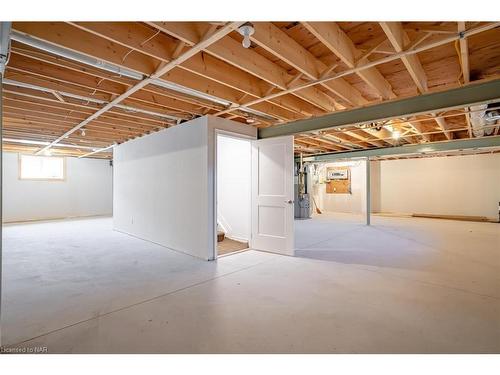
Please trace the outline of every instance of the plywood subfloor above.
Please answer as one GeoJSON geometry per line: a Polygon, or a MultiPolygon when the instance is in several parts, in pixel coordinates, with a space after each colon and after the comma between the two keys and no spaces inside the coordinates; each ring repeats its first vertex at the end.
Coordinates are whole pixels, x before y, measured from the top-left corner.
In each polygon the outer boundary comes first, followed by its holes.
{"type": "MultiPolygon", "coordinates": [[[[52,152],[69,156],[111,157],[108,147],[205,115],[218,116],[260,128],[326,115],[339,110],[356,108],[462,86],[500,77],[500,22],[379,22],[375,21],[353,22],[253,22],[252,48],[244,49],[235,23],[217,22],[12,22],[11,47],[4,79],[4,147],[34,154],[53,143],[52,152]],[[160,66],[164,73],[160,76],[164,83],[133,87],[154,74],[160,66]],[[92,62],[105,60],[107,69],[92,62]],[[105,105],[117,97],[124,102],[105,105]],[[75,53],[89,57],[82,60],[75,53]],[[114,71],[124,72],[120,77],[114,71]]],[[[458,111],[398,118],[369,127],[356,121],[345,127],[320,134],[303,134],[295,138],[295,151],[306,155],[471,138],[472,134],[464,109],[458,111]],[[398,140],[391,138],[394,128],[400,132],[398,140]]]]}

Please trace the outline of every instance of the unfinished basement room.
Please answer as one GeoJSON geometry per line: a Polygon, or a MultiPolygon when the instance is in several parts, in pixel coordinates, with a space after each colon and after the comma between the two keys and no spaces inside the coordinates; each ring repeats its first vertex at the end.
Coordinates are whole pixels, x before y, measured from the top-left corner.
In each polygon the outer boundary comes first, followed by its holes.
{"type": "MultiPolygon", "coordinates": [[[[1,21],[2,248],[1,297],[1,347],[3,353],[116,354],[499,354],[500,344],[500,21],[354,21],[336,21],[332,12],[330,21],[279,21],[247,20],[241,12],[238,21],[1,21]]],[[[169,20],[169,13],[157,11],[156,18],[169,20]]]]}

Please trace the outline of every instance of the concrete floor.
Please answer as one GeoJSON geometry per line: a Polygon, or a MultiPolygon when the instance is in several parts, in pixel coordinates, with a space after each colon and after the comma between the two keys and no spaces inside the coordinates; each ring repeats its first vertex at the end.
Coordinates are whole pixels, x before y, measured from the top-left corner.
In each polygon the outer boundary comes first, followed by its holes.
{"type": "Polygon", "coordinates": [[[111,230],[111,219],[105,218],[6,226],[4,230],[4,276],[2,327],[3,344],[15,346],[46,346],[51,353],[444,353],[500,353],[500,224],[477,223],[407,218],[374,217],[372,227],[363,226],[361,216],[324,214],[312,220],[296,221],[296,257],[281,256],[252,250],[222,258],[215,262],[205,262],[111,230]]]}

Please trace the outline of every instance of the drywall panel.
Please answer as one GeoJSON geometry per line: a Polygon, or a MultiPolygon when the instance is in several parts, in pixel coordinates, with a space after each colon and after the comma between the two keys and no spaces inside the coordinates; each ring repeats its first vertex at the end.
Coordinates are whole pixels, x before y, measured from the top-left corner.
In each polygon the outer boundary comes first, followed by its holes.
{"type": "Polygon", "coordinates": [[[215,199],[215,161],[216,133],[218,129],[256,135],[256,128],[227,120],[206,116],[118,145],[114,150],[114,229],[121,231],[203,259],[215,259],[215,228],[216,222],[215,199]]]}
{"type": "Polygon", "coordinates": [[[237,240],[244,241],[249,241],[250,237],[250,229],[251,181],[251,142],[248,140],[222,135],[217,136],[217,220],[225,232],[227,237],[237,240]]]}
{"type": "Polygon", "coordinates": [[[3,222],[37,220],[112,214],[112,168],[108,160],[93,159],[85,158],[80,159],[71,157],[66,157],[66,177],[65,181],[23,180],[19,179],[18,153],[3,153],[3,222]]]}
{"type": "Polygon", "coordinates": [[[366,212],[366,161],[349,161],[347,162],[340,162],[319,164],[318,176],[315,180],[320,183],[313,184],[313,196],[320,209],[327,212],[363,213],[366,212]],[[349,167],[351,175],[351,194],[327,194],[325,182],[327,169],[332,167],[349,167]]]}
{"type": "Polygon", "coordinates": [[[207,185],[207,118],[199,118],[177,126],[167,129],[118,145],[114,150],[114,228],[136,236],[203,259],[208,259],[207,244],[207,215],[203,214],[207,211],[208,202],[207,185]]]}
{"type": "Polygon", "coordinates": [[[477,155],[394,160],[380,161],[380,192],[373,192],[380,195],[380,211],[384,212],[405,213],[420,213],[454,215],[483,216],[494,218],[498,218],[498,202],[500,202],[500,154],[477,155]]]}

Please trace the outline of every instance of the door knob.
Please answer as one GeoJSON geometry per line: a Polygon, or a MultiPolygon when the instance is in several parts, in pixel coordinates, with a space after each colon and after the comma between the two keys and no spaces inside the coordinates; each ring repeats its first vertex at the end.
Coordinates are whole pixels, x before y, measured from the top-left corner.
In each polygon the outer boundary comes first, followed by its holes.
{"type": "Polygon", "coordinates": [[[285,201],[285,203],[292,204],[295,202],[292,200],[287,200],[289,201],[285,201]]]}

